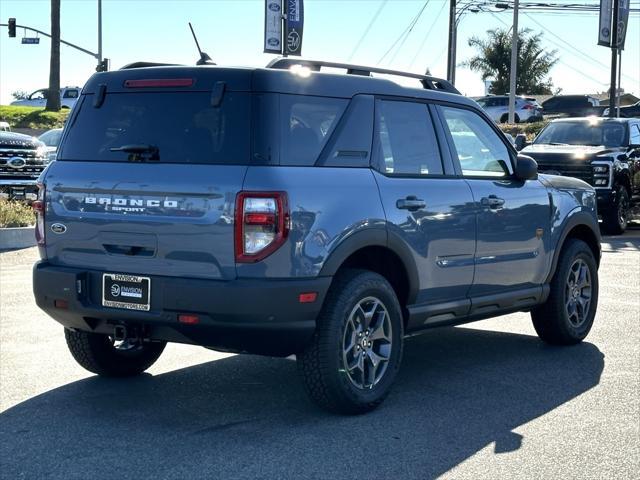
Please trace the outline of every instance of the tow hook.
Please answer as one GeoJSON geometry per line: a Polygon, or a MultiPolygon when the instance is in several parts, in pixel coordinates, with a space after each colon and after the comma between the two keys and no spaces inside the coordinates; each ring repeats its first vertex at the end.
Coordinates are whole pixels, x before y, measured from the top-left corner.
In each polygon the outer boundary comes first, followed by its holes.
{"type": "Polygon", "coordinates": [[[124,341],[127,337],[127,330],[125,326],[121,325],[116,325],[114,328],[114,340],[117,341],[124,341]]]}

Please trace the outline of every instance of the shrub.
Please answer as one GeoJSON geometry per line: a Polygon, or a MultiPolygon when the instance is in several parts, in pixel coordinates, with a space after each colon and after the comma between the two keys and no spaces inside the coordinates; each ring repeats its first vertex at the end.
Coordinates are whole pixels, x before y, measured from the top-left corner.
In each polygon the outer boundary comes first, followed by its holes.
{"type": "Polygon", "coordinates": [[[36,216],[31,206],[24,202],[1,200],[0,198],[0,228],[21,227],[30,226],[35,224],[36,216]]]}

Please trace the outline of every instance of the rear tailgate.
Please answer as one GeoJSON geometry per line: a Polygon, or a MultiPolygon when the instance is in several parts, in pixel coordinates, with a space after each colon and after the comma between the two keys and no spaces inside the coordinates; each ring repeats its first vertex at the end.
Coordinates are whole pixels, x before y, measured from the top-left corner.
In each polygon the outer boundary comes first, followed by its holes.
{"type": "Polygon", "coordinates": [[[46,251],[49,262],[55,265],[73,266],[124,273],[189,277],[231,279],[235,277],[233,230],[234,199],[241,186],[247,166],[195,165],[76,162],[57,161],[51,165],[47,173],[46,251]],[[67,228],[62,233],[53,233],[51,225],[60,224],[67,228]]]}
{"type": "Polygon", "coordinates": [[[94,75],[85,88],[65,130],[55,163],[48,169],[45,178],[47,200],[46,221],[46,254],[51,264],[96,269],[116,273],[221,279],[235,278],[234,233],[234,202],[250,162],[251,116],[250,72],[225,69],[143,68],[94,75]]]}

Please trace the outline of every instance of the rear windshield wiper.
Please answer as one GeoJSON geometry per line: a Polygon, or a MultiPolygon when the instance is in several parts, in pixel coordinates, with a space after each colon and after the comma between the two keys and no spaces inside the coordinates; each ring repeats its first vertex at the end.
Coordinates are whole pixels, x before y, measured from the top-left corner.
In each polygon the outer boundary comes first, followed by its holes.
{"type": "Polygon", "coordinates": [[[148,144],[130,144],[128,145],[123,145],[119,147],[114,147],[110,148],[110,151],[115,152],[124,152],[130,154],[128,160],[131,161],[141,161],[148,160],[159,161],[159,148],[156,146],[148,144]]]}

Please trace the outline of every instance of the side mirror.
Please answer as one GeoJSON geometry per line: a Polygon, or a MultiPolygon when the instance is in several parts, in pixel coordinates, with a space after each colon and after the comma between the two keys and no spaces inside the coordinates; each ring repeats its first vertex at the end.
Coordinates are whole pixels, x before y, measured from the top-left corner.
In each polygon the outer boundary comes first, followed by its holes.
{"type": "Polygon", "coordinates": [[[515,174],[516,178],[524,181],[529,180],[536,180],[538,177],[538,166],[536,161],[532,158],[528,156],[522,155],[518,155],[516,162],[515,170],[515,174]]]}
{"type": "Polygon", "coordinates": [[[528,144],[525,134],[518,134],[515,139],[514,144],[515,148],[519,151],[525,148],[528,144]]]}

